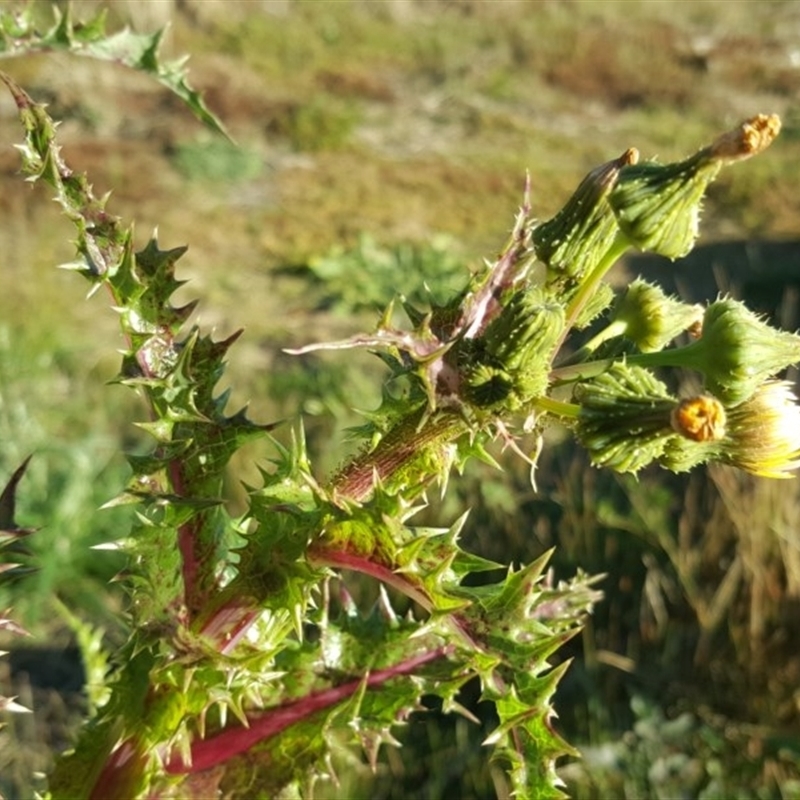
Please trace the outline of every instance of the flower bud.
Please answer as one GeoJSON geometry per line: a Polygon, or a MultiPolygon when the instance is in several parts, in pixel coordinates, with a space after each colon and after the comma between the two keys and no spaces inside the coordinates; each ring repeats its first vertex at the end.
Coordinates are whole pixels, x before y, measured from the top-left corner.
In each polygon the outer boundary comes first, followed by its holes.
{"type": "Polygon", "coordinates": [[[639,279],[633,282],[620,298],[613,312],[611,325],[635,344],[642,353],[659,351],[674,338],[698,322],[702,318],[703,310],[699,305],[688,305],[676,299],[666,296],[660,288],[639,279]]]}
{"type": "Polygon", "coordinates": [[[517,292],[487,328],[485,334],[474,341],[465,340],[463,353],[468,353],[464,370],[466,400],[482,407],[495,407],[502,404],[509,410],[515,410],[546,392],[553,351],[559,340],[565,326],[565,315],[562,305],[545,301],[535,292],[517,292]]]}
{"type": "Polygon", "coordinates": [[[750,397],[765,380],[774,376],[783,369],[800,360],[800,336],[773,328],[739,302],[727,297],[708,305],[703,320],[702,335],[697,341],[680,350],[689,357],[682,364],[697,369],[705,375],[706,388],[730,408],[750,397]]]}
{"type": "Polygon", "coordinates": [[[664,165],[651,161],[629,167],[621,171],[617,185],[609,198],[609,202],[617,217],[619,227],[632,243],[641,250],[654,252],[672,259],[684,256],[691,250],[697,237],[701,201],[707,187],[719,171],[721,163],[709,160],[705,155],[699,154],[676,164],[664,165]]]}
{"type": "Polygon", "coordinates": [[[532,238],[537,258],[547,266],[547,282],[551,285],[569,277],[574,284],[590,273],[608,251],[615,239],[617,232],[617,223],[607,201],[608,196],[615,184],[622,168],[638,161],[638,151],[631,148],[620,157],[596,168],[586,176],[565,206],[550,220],[533,229],[532,238]]]}
{"type": "Polygon", "coordinates": [[[691,157],[678,163],[664,165],[651,161],[625,167],[620,171],[618,179],[608,198],[608,202],[615,212],[620,228],[638,249],[655,252],[672,259],[686,255],[692,248],[698,233],[698,223],[702,198],[710,182],[714,180],[723,164],[746,158],[765,150],[780,131],[780,121],[776,115],[759,115],[743,123],[691,157]]]}
{"type": "Polygon", "coordinates": [[[609,467],[620,472],[635,472],[661,456],[668,438],[675,435],[671,426],[671,415],[676,403],[663,384],[644,368],[618,363],[594,379],[578,384],[575,389],[573,400],[581,406],[576,431],[578,440],[587,449],[594,465],[609,467]]]}

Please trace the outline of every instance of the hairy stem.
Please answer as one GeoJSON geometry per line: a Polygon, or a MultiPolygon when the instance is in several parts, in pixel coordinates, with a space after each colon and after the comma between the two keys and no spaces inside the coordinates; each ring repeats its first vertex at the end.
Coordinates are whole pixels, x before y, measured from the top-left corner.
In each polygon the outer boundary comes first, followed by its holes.
{"type": "MultiPolygon", "coordinates": [[[[422,488],[432,479],[439,475],[446,460],[446,451],[449,444],[471,429],[461,414],[447,410],[431,413],[425,408],[399,424],[382,439],[375,449],[358,456],[343,468],[332,480],[332,492],[336,495],[362,502],[369,498],[377,484],[384,484],[399,475],[411,465],[429,462],[428,468],[414,472],[425,476],[421,480],[417,477],[416,484],[422,488]]],[[[413,487],[405,487],[408,491],[413,487]]]]}

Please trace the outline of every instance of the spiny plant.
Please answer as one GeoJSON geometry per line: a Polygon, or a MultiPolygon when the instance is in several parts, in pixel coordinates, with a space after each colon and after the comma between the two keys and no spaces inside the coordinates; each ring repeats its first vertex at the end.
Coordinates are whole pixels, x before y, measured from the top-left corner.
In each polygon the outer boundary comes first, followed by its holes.
{"type": "MultiPolygon", "coordinates": [[[[552,728],[552,695],[568,663],[552,668],[550,658],[577,630],[599,596],[587,574],[556,584],[547,568],[549,553],[482,586],[466,578],[501,566],[459,547],[464,516],[439,529],[411,524],[434,487],[445,493],[449,475],[475,457],[494,463],[487,446],[498,439],[535,467],[546,425],[562,422],[586,448],[596,465],[633,474],[652,462],[678,471],[712,460],[780,478],[800,465],[800,411],[789,387],[775,376],[800,358],[800,337],[773,329],[732,299],[720,298],[703,309],[665,296],[658,287],[637,281],[616,294],[603,279],[630,247],[681,258],[695,243],[701,196],[723,166],[763,151],[780,131],[777,116],[755,116],[681,163],[640,162],[634,149],[590,172],[557,215],[544,223],[533,218],[527,192],[508,241],[450,300],[421,308],[402,302],[408,325],[400,327],[390,306],[371,332],[298,350],[368,347],[391,370],[380,405],[354,434],[363,442],[360,451],[327,479],[315,475],[298,426],[288,447],[272,438],[273,424],[257,424],[243,411],[226,413],[228,394],[215,392],[237,332],[218,342],[188,323],[195,305],[174,306],[175,267],[186,248],[162,249],[154,238],[137,252],[132,234],[60,155],[55,125],[44,108],[5,75],[24,129],[23,170],[30,180],[48,183],[77,231],[77,257],[70,267],[110,297],[127,344],[117,380],[142,396],[149,414],[136,424],[153,438],[149,453],[128,456],[133,476],[114,503],[136,505],[134,527],[113,545],[127,552],[128,639],[111,657],[107,698],[88,721],[72,750],[59,757],[48,783],[53,798],[311,796],[316,779],[335,778],[330,755],[345,744],[360,746],[373,766],[394,728],[420,708],[423,695],[439,695],[446,711],[469,714],[458,702],[460,687],[477,677],[500,722],[487,741],[507,771],[515,797],[560,797],[555,761],[572,750],[552,728]],[[249,491],[245,515],[232,519],[223,502],[223,476],[232,454],[253,439],[269,439],[275,456],[249,491]],[[705,380],[702,392],[683,396],[654,373],[657,368],[693,369],[705,380]],[[375,580],[381,588],[374,608],[358,609],[347,586],[350,572],[375,580]],[[693,337],[687,345],[671,345],[683,333],[693,337]],[[394,611],[403,596],[408,613],[394,611]]],[[[158,36],[143,40],[128,32],[107,37],[100,18],[78,27],[65,15],[42,36],[23,17],[1,16],[5,50],[58,47],[105,56],[123,41],[145,44],[127,63],[168,79],[200,116],[208,114],[180,76],[157,61],[158,36]]]]}

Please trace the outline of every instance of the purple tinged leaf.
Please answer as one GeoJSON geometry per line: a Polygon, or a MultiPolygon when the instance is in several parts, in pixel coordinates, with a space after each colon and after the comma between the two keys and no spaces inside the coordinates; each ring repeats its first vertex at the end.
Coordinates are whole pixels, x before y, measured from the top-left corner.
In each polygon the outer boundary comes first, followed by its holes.
{"type": "Polygon", "coordinates": [[[14,472],[0,495],[0,532],[11,533],[15,538],[32,533],[32,529],[20,528],[15,521],[16,503],[16,493],[18,485],[26,470],[31,458],[29,455],[14,472]]]}

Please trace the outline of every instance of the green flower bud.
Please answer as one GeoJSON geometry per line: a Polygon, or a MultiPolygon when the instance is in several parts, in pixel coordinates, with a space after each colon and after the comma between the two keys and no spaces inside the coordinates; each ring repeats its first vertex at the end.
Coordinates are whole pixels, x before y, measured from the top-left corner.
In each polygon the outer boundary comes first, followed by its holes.
{"type": "Polygon", "coordinates": [[[684,256],[692,249],[698,234],[701,200],[709,183],[716,177],[722,164],[698,155],[678,164],[664,165],[652,161],[629,167],[621,173],[617,186],[608,201],[617,215],[619,227],[637,248],[657,253],[672,259],[684,256]]]}
{"type": "Polygon", "coordinates": [[[545,393],[548,385],[550,368],[554,350],[562,335],[565,323],[564,309],[560,304],[543,301],[536,292],[517,292],[487,328],[484,335],[475,340],[466,340],[458,357],[463,364],[465,399],[477,406],[497,408],[503,406],[510,411],[516,410],[545,393]]]}
{"type": "Polygon", "coordinates": [[[672,259],[684,256],[691,250],[697,236],[701,200],[710,182],[714,180],[723,164],[749,157],[765,149],[781,130],[778,116],[761,115],[745,122],[693,156],[681,162],[665,165],[652,161],[625,167],[620,171],[618,179],[608,198],[609,203],[617,217],[620,229],[637,248],[658,253],[672,259]]]}
{"type": "Polygon", "coordinates": [[[593,464],[608,467],[620,472],[635,472],[660,457],[669,438],[675,435],[671,425],[671,414],[677,403],[663,384],[649,372],[639,367],[618,363],[594,379],[578,384],[574,390],[573,401],[581,405],[576,430],[577,438],[590,454],[593,464]]]}
{"type": "Polygon", "coordinates": [[[607,201],[608,197],[616,182],[622,168],[638,161],[638,151],[630,149],[617,159],[597,167],[585,177],[571,198],[556,216],[535,228],[532,234],[533,245],[537,256],[547,267],[547,282],[551,284],[562,282],[569,277],[574,286],[599,263],[614,242],[617,232],[617,223],[607,201]]]}
{"type": "Polygon", "coordinates": [[[574,329],[581,330],[588,326],[591,322],[601,314],[610,306],[614,299],[615,293],[612,287],[606,283],[597,284],[585,303],[580,310],[573,324],[574,329]]]}
{"type": "Polygon", "coordinates": [[[643,353],[658,351],[681,333],[699,322],[703,315],[703,308],[697,305],[688,305],[676,299],[669,297],[658,287],[639,279],[631,284],[620,298],[613,312],[610,328],[615,334],[624,334],[643,353]]]}
{"type": "Polygon", "coordinates": [[[699,370],[705,375],[706,387],[728,406],[734,406],[750,397],[764,381],[800,359],[800,336],[773,328],[739,302],[729,298],[720,300],[708,306],[704,315],[701,338],[681,350],[688,356],[682,363],[699,370]]]}

